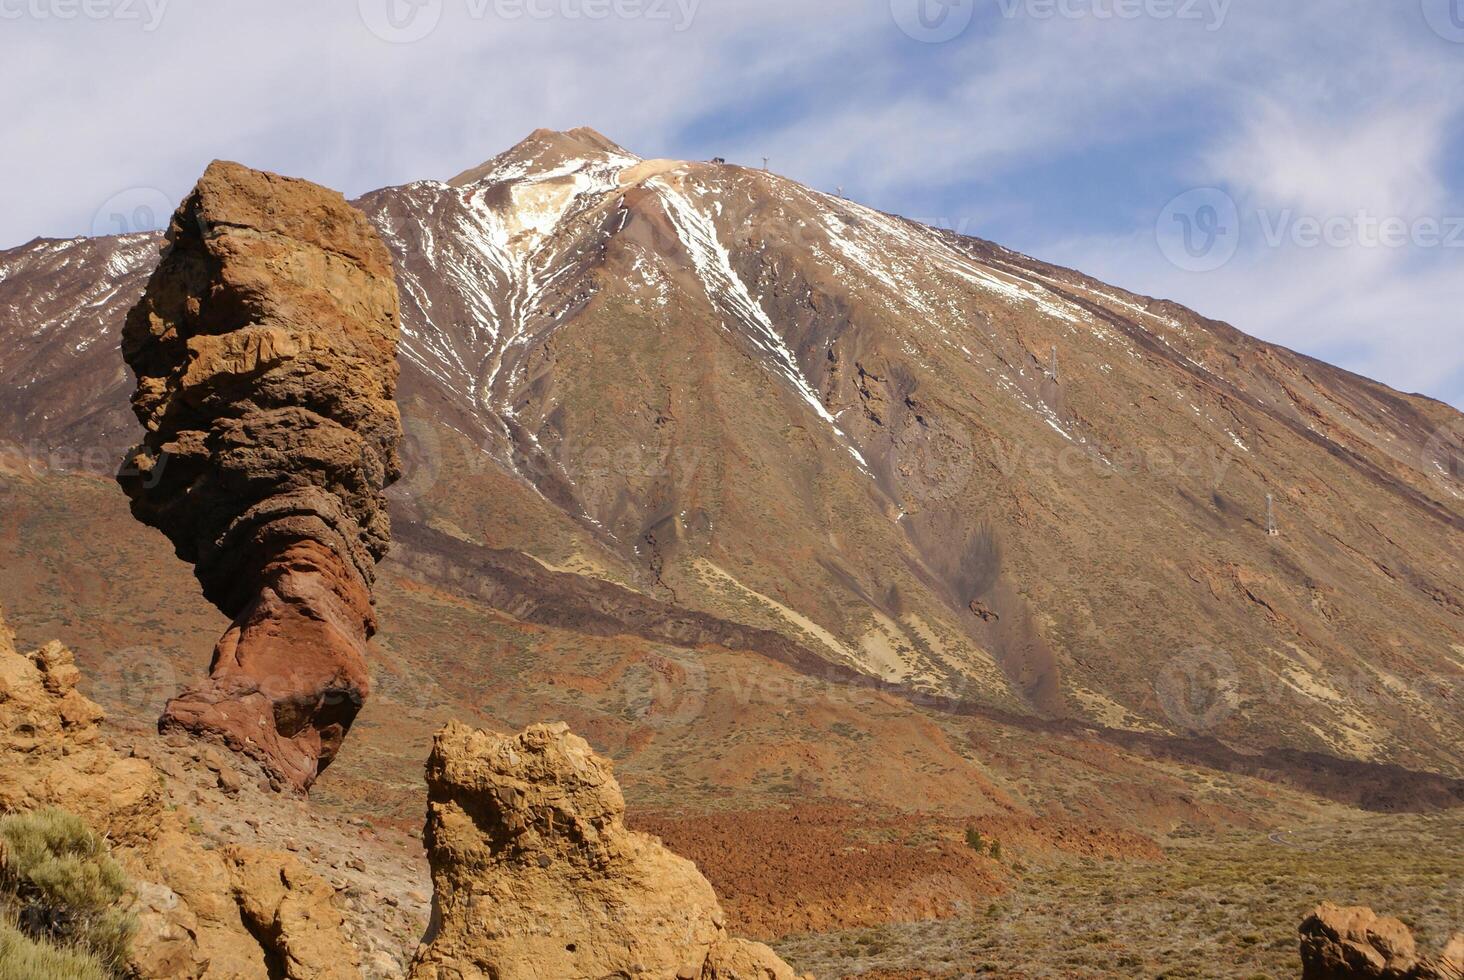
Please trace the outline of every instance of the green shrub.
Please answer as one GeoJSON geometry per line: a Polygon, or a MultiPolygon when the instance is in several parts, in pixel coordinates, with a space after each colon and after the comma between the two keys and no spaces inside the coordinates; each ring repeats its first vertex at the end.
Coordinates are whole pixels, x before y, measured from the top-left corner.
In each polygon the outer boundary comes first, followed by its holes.
{"type": "Polygon", "coordinates": [[[81,818],[58,808],[0,818],[0,903],[7,907],[12,923],[22,934],[58,947],[71,947],[90,956],[108,970],[121,973],[135,925],[125,911],[130,889],[126,876],[109,854],[105,842],[96,836],[81,818]]]}
{"type": "Polygon", "coordinates": [[[1000,841],[992,840],[990,847],[990,856],[995,860],[1000,861],[1002,853],[1000,841]]]}
{"type": "Polygon", "coordinates": [[[7,916],[0,916],[0,980],[109,980],[110,972],[94,957],[78,950],[58,949],[43,942],[34,940],[23,934],[7,916]]]}
{"type": "Polygon", "coordinates": [[[965,840],[969,847],[978,853],[982,853],[985,848],[985,842],[983,836],[979,830],[973,827],[967,827],[965,834],[965,840]]]}

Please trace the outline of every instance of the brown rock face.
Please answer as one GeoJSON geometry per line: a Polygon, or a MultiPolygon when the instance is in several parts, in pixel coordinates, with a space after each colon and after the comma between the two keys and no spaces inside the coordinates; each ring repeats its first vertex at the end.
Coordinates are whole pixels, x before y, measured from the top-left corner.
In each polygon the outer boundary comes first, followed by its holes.
{"type": "Polygon", "coordinates": [[[607,977],[682,980],[794,980],[793,971],[765,946],[728,937],[714,890],[691,862],[670,852],[658,839],[624,828],[624,800],[609,763],[563,725],[536,725],[513,737],[452,724],[438,733],[426,770],[429,789],[427,840],[435,890],[432,921],[409,975],[417,980],[493,977],[497,980],[598,980],[607,977]]]}
{"type": "Polygon", "coordinates": [[[145,761],[118,757],[99,734],[103,711],[76,689],[80,678],[72,653],[55,641],[24,656],[15,650],[11,633],[0,615],[0,758],[0,813],[27,811],[53,805],[67,808],[125,847],[149,839],[162,806],[155,773],[145,761]]]}
{"type": "Polygon", "coordinates": [[[329,883],[308,871],[297,858],[282,852],[256,851],[235,846],[227,849],[225,856],[241,918],[252,935],[258,937],[284,977],[294,980],[360,980],[355,953],[342,937],[343,917],[334,900],[335,892],[329,883]]]}
{"type": "Polygon", "coordinates": [[[130,452],[119,476],[137,518],[167,533],[180,557],[192,562],[207,597],[235,621],[215,648],[209,681],[170,701],[161,724],[214,738],[256,757],[282,780],[303,791],[333,758],[368,692],[365,645],[375,629],[371,593],[375,565],[388,548],[390,530],[382,490],[399,476],[400,421],[395,401],[398,302],[389,255],[367,220],[338,194],[310,183],[215,161],[172,218],[163,259],[123,329],[123,353],[138,378],[132,409],[147,430],[142,443],[130,452]]]}
{"type": "Polygon", "coordinates": [[[169,807],[162,774],[143,758],[122,756],[102,733],[103,711],[76,688],[80,678],[71,652],[56,642],[23,656],[14,649],[12,636],[0,614],[0,792],[0,813],[56,806],[78,814],[110,842],[113,855],[133,879],[138,930],[132,946],[131,976],[176,980],[250,980],[326,978],[358,980],[357,956],[345,938],[333,887],[287,855],[231,846],[224,855],[206,848],[198,835],[187,829],[182,814],[169,807]]]}
{"type": "Polygon", "coordinates": [[[1464,934],[1455,935],[1438,958],[1419,957],[1412,931],[1397,918],[1379,916],[1367,907],[1341,907],[1329,902],[1319,906],[1300,926],[1303,980],[1461,980],[1464,976],[1464,934]]]}

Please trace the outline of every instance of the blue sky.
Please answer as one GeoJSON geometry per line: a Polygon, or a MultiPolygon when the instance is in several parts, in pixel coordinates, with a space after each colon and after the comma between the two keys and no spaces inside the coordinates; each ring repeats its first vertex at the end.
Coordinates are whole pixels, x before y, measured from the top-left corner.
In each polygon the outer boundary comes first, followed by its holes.
{"type": "Polygon", "coordinates": [[[84,234],[159,221],[214,156],[311,178],[353,194],[422,177],[447,177],[500,151],[534,128],[591,125],[644,156],[771,158],[773,170],[879,207],[994,240],[1147,294],[1175,299],[1245,330],[1409,390],[1464,404],[1464,0],[322,0],[0,0],[0,77],[13,97],[0,120],[0,175],[7,190],[0,247],[38,236],[84,234]]]}

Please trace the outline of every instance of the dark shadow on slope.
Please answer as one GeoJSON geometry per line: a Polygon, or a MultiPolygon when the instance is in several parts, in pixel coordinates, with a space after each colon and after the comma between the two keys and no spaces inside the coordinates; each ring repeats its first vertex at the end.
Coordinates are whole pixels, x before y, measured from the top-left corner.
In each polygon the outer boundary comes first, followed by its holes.
{"type": "Polygon", "coordinates": [[[609,582],[549,570],[522,552],[485,548],[404,519],[397,524],[390,561],[421,580],[474,597],[523,621],[601,636],[631,635],[685,647],[709,645],[757,653],[826,683],[894,694],[919,707],[959,716],[976,717],[1016,729],[1111,744],[1144,757],[1178,762],[1277,783],[1338,802],[1382,812],[1429,811],[1464,805],[1464,780],[1384,764],[1368,763],[1283,747],[1241,750],[1210,737],[1188,737],[1117,730],[1069,719],[1044,719],[923,692],[907,685],[882,681],[830,662],[777,633],[669,605],[609,582]]]}

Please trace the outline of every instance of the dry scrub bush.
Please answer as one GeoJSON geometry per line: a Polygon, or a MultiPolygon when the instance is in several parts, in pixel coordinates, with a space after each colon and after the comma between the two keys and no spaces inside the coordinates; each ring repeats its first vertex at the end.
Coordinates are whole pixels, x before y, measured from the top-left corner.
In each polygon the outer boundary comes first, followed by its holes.
{"type": "Polygon", "coordinates": [[[111,973],[94,957],[79,950],[58,948],[26,936],[6,914],[0,914],[0,980],[109,980],[111,973]]]}
{"type": "Polygon", "coordinates": [[[0,903],[14,936],[5,941],[0,971],[9,969],[8,960],[12,957],[45,955],[43,947],[29,952],[18,941],[27,937],[46,946],[78,952],[114,975],[123,972],[135,924],[125,910],[131,889],[124,873],[108,853],[105,842],[94,834],[82,819],[61,809],[45,809],[0,818],[0,903]]]}

